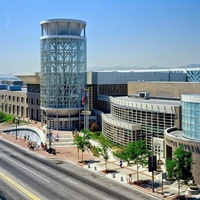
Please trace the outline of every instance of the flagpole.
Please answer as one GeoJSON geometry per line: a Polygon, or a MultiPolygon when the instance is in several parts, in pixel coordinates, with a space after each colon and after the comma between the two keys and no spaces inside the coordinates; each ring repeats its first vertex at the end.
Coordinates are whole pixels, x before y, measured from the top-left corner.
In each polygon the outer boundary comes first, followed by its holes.
{"type": "Polygon", "coordinates": [[[89,105],[88,101],[89,103],[89,98],[88,100],[89,94],[88,95],[89,89],[86,89],[85,87],[84,92],[85,97],[84,102],[84,131],[86,128],[86,109],[88,105],[89,107],[88,103],[89,105]]]}
{"type": "MultiPolygon", "coordinates": [[[[85,97],[84,104],[84,130],[85,132],[86,124],[86,96],[85,97]]],[[[85,94],[86,95],[86,89],[84,89],[84,96],[85,94]]]]}

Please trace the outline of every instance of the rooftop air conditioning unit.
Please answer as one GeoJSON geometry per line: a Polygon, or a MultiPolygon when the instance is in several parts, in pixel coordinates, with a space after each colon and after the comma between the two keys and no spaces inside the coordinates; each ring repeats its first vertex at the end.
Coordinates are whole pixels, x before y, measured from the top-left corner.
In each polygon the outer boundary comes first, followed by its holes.
{"type": "Polygon", "coordinates": [[[148,92],[139,92],[139,97],[145,99],[149,99],[150,97],[150,93],[148,92]]]}

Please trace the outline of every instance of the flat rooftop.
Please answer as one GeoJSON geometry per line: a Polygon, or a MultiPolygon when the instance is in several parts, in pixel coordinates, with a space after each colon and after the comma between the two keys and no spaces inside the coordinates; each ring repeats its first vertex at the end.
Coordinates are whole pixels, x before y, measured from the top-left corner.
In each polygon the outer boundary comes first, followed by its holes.
{"type": "Polygon", "coordinates": [[[199,143],[200,141],[196,139],[192,139],[184,137],[183,134],[182,130],[176,130],[172,131],[166,133],[172,137],[180,139],[184,141],[191,142],[195,142],[199,143]]]}
{"type": "Polygon", "coordinates": [[[120,96],[122,97],[113,97],[114,99],[128,102],[137,103],[151,104],[154,105],[162,105],[175,106],[179,106],[183,105],[181,103],[181,101],[177,100],[159,99],[153,99],[149,98],[151,99],[138,98],[125,96],[120,96]]]}

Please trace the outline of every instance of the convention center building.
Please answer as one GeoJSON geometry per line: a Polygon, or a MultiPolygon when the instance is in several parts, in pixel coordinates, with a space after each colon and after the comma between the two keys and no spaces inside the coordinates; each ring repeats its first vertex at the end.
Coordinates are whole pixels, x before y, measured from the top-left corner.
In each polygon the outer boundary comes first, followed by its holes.
{"type": "Polygon", "coordinates": [[[200,162],[200,94],[183,94],[181,99],[182,101],[182,128],[180,129],[177,127],[172,127],[165,130],[165,150],[166,148],[165,157],[166,159],[171,158],[174,150],[178,147],[182,145],[184,148],[184,150],[192,152],[193,164],[194,162],[193,170],[193,174],[196,183],[200,184],[200,172],[198,166],[199,168],[200,162]]]}

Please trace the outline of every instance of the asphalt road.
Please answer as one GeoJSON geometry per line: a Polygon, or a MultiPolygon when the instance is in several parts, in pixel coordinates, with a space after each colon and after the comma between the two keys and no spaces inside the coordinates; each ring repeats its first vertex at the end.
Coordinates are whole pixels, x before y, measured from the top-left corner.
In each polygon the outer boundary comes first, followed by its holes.
{"type": "Polygon", "coordinates": [[[0,181],[4,186],[0,191],[5,197],[4,199],[14,200],[21,199],[27,199],[58,200],[97,200],[131,200],[138,199],[142,200],[147,199],[154,199],[145,195],[131,189],[97,174],[86,170],[73,164],[56,160],[50,160],[41,157],[32,152],[19,148],[0,139],[0,181]]]}
{"type": "Polygon", "coordinates": [[[0,200],[15,200],[13,199],[18,200],[30,200],[30,198],[23,193],[22,193],[16,188],[11,185],[5,180],[0,178],[0,200]]]}

